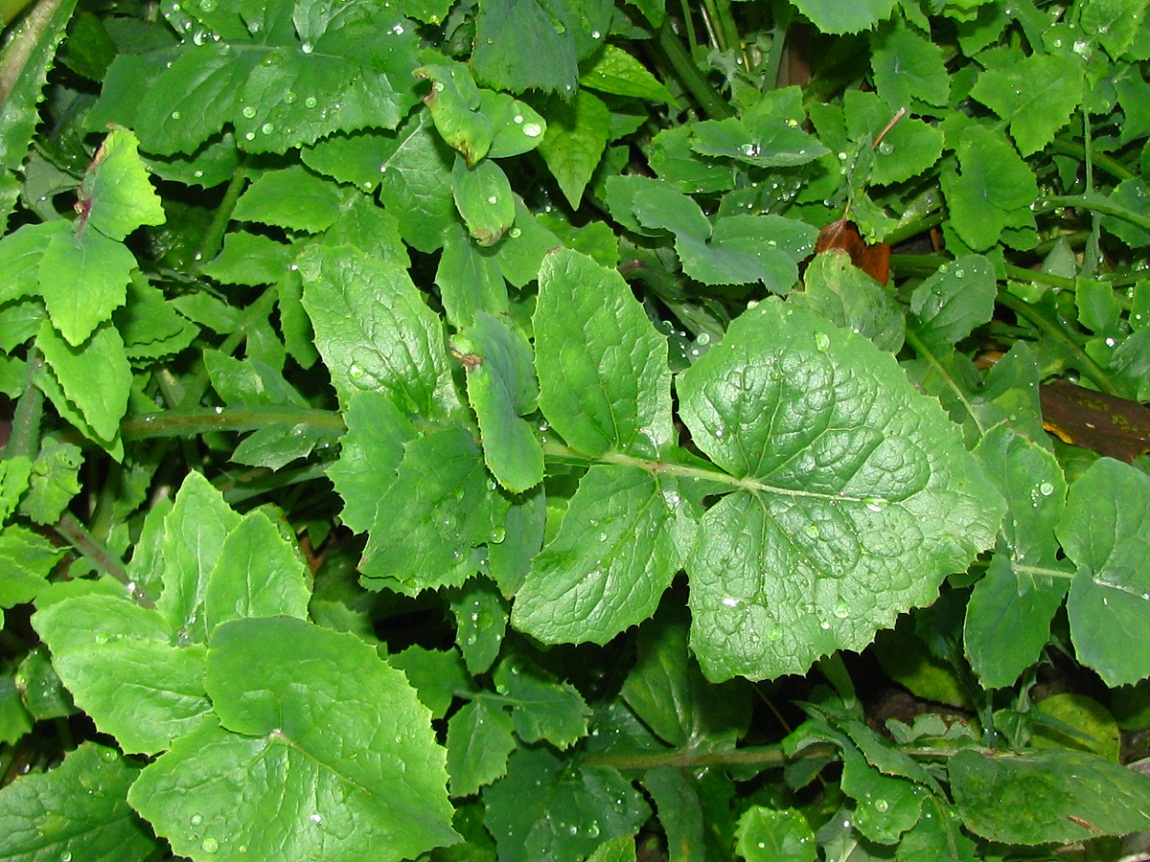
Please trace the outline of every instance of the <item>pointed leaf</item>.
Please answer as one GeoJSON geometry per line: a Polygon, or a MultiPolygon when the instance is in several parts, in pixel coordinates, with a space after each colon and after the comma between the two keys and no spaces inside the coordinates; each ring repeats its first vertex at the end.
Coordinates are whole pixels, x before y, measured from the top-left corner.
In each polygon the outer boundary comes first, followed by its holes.
{"type": "Polygon", "coordinates": [[[546,120],[546,132],[537,149],[572,209],[578,208],[585,188],[601,158],[609,140],[611,115],[603,101],[589,91],[579,90],[573,102],[566,102],[554,97],[543,110],[546,120]]]}
{"type": "Polygon", "coordinates": [[[1150,477],[1138,469],[1106,457],[1094,462],[1070,488],[1067,505],[1056,533],[1067,556],[1078,566],[1067,602],[1072,637],[1078,660],[1097,671],[1109,686],[1132,684],[1150,674],[1150,644],[1140,635],[1150,620],[1150,572],[1145,563],[1150,557],[1150,540],[1144,527],[1150,518],[1150,477]]]}
{"type": "Polygon", "coordinates": [[[485,699],[466,704],[448,721],[447,740],[447,768],[451,778],[451,792],[456,796],[470,795],[506,774],[508,757],[517,746],[511,715],[499,705],[485,699]]]}
{"type": "Polygon", "coordinates": [[[240,221],[253,221],[300,231],[317,233],[331,226],[337,218],[343,195],[338,187],[326,179],[316,176],[299,165],[262,174],[246,189],[237,202],[232,217],[240,221]]]}
{"type": "Polygon", "coordinates": [[[473,65],[478,76],[495,88],[518,93],[531,89],[562,93],[566,98],[573,94],[577,78],[576,34],[577,20],[566,0],[488,0],[480,6],[476,17],[473,65]],[[531,45],[533,50],[522,50],[523,45],[531,45]]]}
{"type": "Polygon", "coordinates": [[[477,417],[481,434],[485,463],[502,486],[514,493],[524,492],[542,481],[544,469],[542,449],[529,423],[521,417],[534,411],[538,395],[530,343],[519,328],[504,319],[480,311],[472,324],[453,339],[454,347],[461,355],[467,374],[468,397],[477,417]]]}
{"type": "Polygon", "coordinates": [[[315,858],[343,862],[362,859],[364,843],[372,845],[375,858],[398,862],[457,839],[450,826],[443,752],[435,743],[429,716],[402,675],[381,660],[375,650],[351,634],[334,632],[291,618],[268,618],[228,622],[217,628],[208,657],[206,684],[222,726],[207,726],[176,741],[170,750],[144,769],[128,795],[132,804],[170,843],[177,854],[201,861],[213,858],[315,858]]]}
{"type": "Polygon", "coordinates": [[[708,677],[719,680],[738,674],[761,678],[805,672],[816,658],[839,649],[860,649],[907,608],[932,601],[945,574],[964,569],[978,552],[993,543],[1004,505],[936,403],[915,391],[889,354],[809,313],[767,300],[735,321],[725,338],[682,375],[678,383],[682,414],[696,444],[733,477],[735,489],[704,515],[694,558],[688,565],[694,621],[692,644],[708,677]]]}
{"type": "Polygon", "coordinates": [[[655,475],[632,467],[597,465],[587,472],[571,500],[557,536],[539,553],[515,599],[512,621],[517,628],[549,643],[591,641],[602,645],[626,628],[651,616],[676,572],[682,567],[694,522],[686,513],[678,478],[655,475]]]}
{"type": "Polygon", "coordinates": [[[372,258],[351,246],[312,245],[298,260],[304,280],[303,304],[312,320],[318,347],[344,405],[355,392],[363,390],[385,391],[405,412],[435,419],[451,413],[458,403],[447,360],[441,321],[426,305],[404,269],[372,258]]]}
{"type": "Polygon", "coordinates": [[[89,741],[66,755],[62,763],[47,773],[32,773],[0,789],[0,834],[5,835],[3,856],[6,860],[91,859],[146,859],[161,851],[146,826],[127,803],[127,791],[139,773],[137,766],[113,749],[89,741]]]}
{"type": "Polygon", "coordinates": [[[118,437],[120,423],[126,413],[132,382],[131,370],[119,332],[109,324],[102,325],[88,338],[77,346],[72,346],[64,340],[48,320],[43,320],[36,342],[68,399],[78,408],[91,429],[101,440],[110,442],[118,437]]]}
{"type": "Polygon", "coordinates": [[[1010,133],[1023,156],[1028,156],[1040,150],[1053,140],[1056,132],[1066,124],[1083,98],[1082,65],[1078,56],[1070,53],[1050,54],[1036,52],[1027,57],[1019,57],[1006,67],[983,71],[970,92],[971,96],[989,107],[1010,124],[1010,133]]]}
{"type": "Polygon", "coordinates": [[[146,167],[138,154],[138,142],[132,131],[116,128],[108,135],[97,152],[92,165],[80,191],[80,203],[86,210],[86,224],[113,240],[121,240],[142,225],[161,225],[167,220],[160,199],[149,181],[146,167]]]}
{"type": "Polygon", "coordinates": [[[123,244],[112,240],[93,230],[84,230],[78,234],[55,232],[49,241],[38,263],[38,279],[48,312],[54,324],[70,345],[79,346],[125,301],[126,291],[136,259],[123,244]]]}
{"type": "Polygon", "coordinates": [[[796,0],[795,5],[815,26],[820,32],[831,34],[856,33],[874,26],[889,15],[894,5],[894,0],[856,0],[856,2],[842,3],[837,0],[796,0]]]}
{"type": "Polygon", "coordinates": [[[537,369],[540,386],[540,406],[547,420],[569,445],[591,456],[614,450],[654,456],[672,441],[670,386],[666,340],[658,334],[618,272],[601,267],[590,258],[571,250],[559,250],[546,257],[540,271],[540,290],[534,321],[537,369]]]}
{"type": "Polygon", "coordinates": [[[942,264],[937,271],[922,282],[911,295],[910,310],[915,320],[915,329],[922,340],[929,348],[941,350],[953,345],[965,338],[977,327],[991,321],[997,294],[997,285],[993,267],[989,259],[981,255],[969,255],[948,263],[942,264]]]}
{"type": "Polygon", "coordinates": [[[515,218],[515,206],[510,184],[501,167],[493,161],[485,159],[470,168],[462,157],[457,156],[452,171],[452,188],[454,200],[470,234],[480,246],[490,246],[496,243],[511,226],[515,218]]]}

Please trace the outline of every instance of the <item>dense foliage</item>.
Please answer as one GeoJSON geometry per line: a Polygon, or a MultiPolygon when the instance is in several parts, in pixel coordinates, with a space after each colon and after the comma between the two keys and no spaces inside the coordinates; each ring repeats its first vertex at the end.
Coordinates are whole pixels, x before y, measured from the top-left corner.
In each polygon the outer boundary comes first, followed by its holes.
{"type": "Polygon", "coordinates": [[[946,860],[1123,857],[1150,828],[1150,781],[1129,767],[1150,724],[1150,417],[1150,261],[1148,0],[715,0],[677,4],[654,0],[42,0],[12,19],[0,67],[0,385],[11,405],[0,475],[0,860],[635,860],[946,860]]]}

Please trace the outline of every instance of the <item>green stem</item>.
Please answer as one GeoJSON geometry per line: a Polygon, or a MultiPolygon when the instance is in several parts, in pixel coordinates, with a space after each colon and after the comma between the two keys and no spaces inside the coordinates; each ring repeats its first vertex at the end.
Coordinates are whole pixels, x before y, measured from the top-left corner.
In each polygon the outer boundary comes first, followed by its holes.
{"type": "Polygon", "coordinates": [[[101,543],[95,539],[78,519],[70,513],[65,513],[52,528],[77,551],[102,571],[124,584],[130,591],[135,601],[143,607],[153,607],[152,603],[133,585],[122,561],[116,557],[101,543]]]}
{"type": "Polygon", "coordinates": [[[196,262],[195,268],[215,258],[222,247],[223,238],[239,197],[243,190],[248,177],[246,162],[246,156],[241,156],[240,162],[230,182],[207,230],[203,236],[194,258],[196,262]]]}
{"type": "Polygon", "coordinates": [[[793,15],[792,8],[789,4],[780,4],[776,11],[774,24],[770,31],[770,49],[763,67],[763,77],[766,87],[773,89],[779,86],[779,77],[793,15]]]}
{"type": "Polygon", "coordinates": [[[734,111],[703,76],[686,51],[673,29],[671,19],[668,15],[657,34],[657,43],[680,81],[696,100],[708,116],[715,119],[722,119],[734,116],[734,111]]]}
{"type": "MultiPolygon", "coordinates": [[[[1094,166],[1103,170],[1120,180],[1132,179],[1138,176],[1120,162],[1104,153],[1093,152],[1091,157],[1094,166]]],[[[1078,159],[1082,158],[1082,143],[1064,139],[1056,139],[1051,145],[1051,151],[1078,159]]]]}
{"type": "Polygon", "coordinates": [[[1007,292],[1000,290],[997,301],[1013,311],[1020,317],[1024,319],[1045,335],[1069,351],[1078,361],[1080,370],[1102,391],[1120,398],[1120,394],[1111,382],[1107,374],[1065,331],[1061,325],[1042,314],[1031,305],[1007,292]]]}
{"type": "Polygon", "coordinates": [[[954,394],[981,433],[985,433],[988,429],[981,422],[965,392],[950,372],[941,362],[933,351],[929,349],[914,330],[908,327],[905,333],[905,339],[919,357],[931,366],[954,394]]]}
{"type": "MultiPolygon", "coordinates": [[[[28,62],[51,26],[54,17],[62,5],[63,0],[41,0],[25,17],[18,31],[8,44],[0,67],[0,106],[5,103],[28,62]]],[[[0,22],[5,27],[31,4],[31,0],[1,0],[0,5],[0,22]]]]}
{"type": "Polygon", "coordinates": [[[3,454],[5,458],[21,456],[34,459],[39,449],[39,431],[43,410],[43,394],[35,384],[35,379],[44,363],[43,357],[39,350],[31,348],[25,364],[25,377],[23,390],[18,402],[12,424],[11,436],[3,454]]]}
{"type": "Polygon", "coordinates": [[[702,752],[690,750],[614,753],[607,751],[589,755],[581,760],[585,765],[606,765],[622,770],[646,770],[664,766],[680,768],[697,768],[711,766],[755,765],[766,768],[783,766],[794,760],[833,757],[838,751],[836,746],[829,744],[816,744],[805,748],[792,756],[788,756],[780,745],[760,746],[726,750],[702,752]]]}
{"type": "Polygon", "coordinates": [[[161,437],[182,437],[222,431],[238,432],[256,430],[272,424],[300,424],[316,428],[326,428],[342,432],[345,427],[342,417],[336,412],[316,409],[289,407],[263,407],[256,409],[219,407],[185,410],[173,410],[127,417],[121,424],[121,436],[125,441],[161,437]]]}
{"type": "Polygon", "coordinates": [[[1035,212],[1043,212],[1062,207],[1082,208],[1092,212],[1096,212],[1117,217],[1146,230],[1150,230],[1150,215],[1146,215],[1136,212],[1099,195],[1082,194],[1084,195],[1065,195],[1045,197],[1039,200],[1036,204],[1035,212]]]}

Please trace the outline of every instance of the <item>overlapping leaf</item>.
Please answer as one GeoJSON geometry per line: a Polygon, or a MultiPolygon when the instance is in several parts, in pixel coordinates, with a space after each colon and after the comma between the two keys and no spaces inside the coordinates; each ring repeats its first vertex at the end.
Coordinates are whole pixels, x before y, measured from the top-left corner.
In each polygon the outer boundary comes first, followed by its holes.
{"type": "Polygon", "coordinates": [[[680,410],[696,444],[734,478],[734,489],[703,516],[698,547],[690,565],[693,646],[708,677],[721,680],[739,673],[759,679],[805,671],[818,656],[840,649],[860,649],[901,612],[932,600],[945,574],[965,567],[977,552],[991,544],[1002,514],[1002,503],[938,406],[915,392],[891,358],[860,338],[834,327],[812,314],[767,301],[737,320],[722,343],[699,360],[679,379],[680,410]]]}

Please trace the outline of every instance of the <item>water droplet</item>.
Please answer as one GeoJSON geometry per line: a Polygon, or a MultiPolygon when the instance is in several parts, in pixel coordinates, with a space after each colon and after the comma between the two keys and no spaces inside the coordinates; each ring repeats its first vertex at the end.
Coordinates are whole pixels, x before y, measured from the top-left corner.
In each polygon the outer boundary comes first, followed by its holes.
{"type": "Polygon", "coordinates": [[[264,123],[261,128],[261,132],[266,135],[271,134],[274,130],[274,125],[270,123],[264,123]]]}
{"type": "Polygon", "coordinates": [[[605,542],[606,541],[608,537],[606,533],[604,532],[600,532],[598,536],[598,540],[601,542],[605,542]]]}
{"type": "Polygon", "coordinates": [[[845,619],[849,616],[850,610],[848,606],[843,602],[839,602],[834,607],[832,611],[835,617],[839,619],[845,619]]]}
{"type": "Polygon", "coordinates": [[[523,125],[523,134],[529,137],[538,137],[542,132],[542,127],[538,124],[533,122],[531,123],[527,123],[523,125]]]}
{"type": "Polygon", "coordinates": [[[288,104],[293,104],[297,97],[295,93],[289,90],[284,96],[284,102],[288,104]]]}
{"type": "Polygon", "coordinates": [[[781,639],[783,634],[781,627],[775,626],[768,631],[767,636],[771,641],[777,641],[781,639]]]}
{"type": "Polygon", "coordinates": [[[1050,496],[1054,491],[1054,487],[1052,483],[1048,482],[1042,482],[1039,487],[1039,492],[1044,496],[1050,496]]]}
{"type": "Polygon", "coordinates": [[[709,345],[711,338],[709,334],[704,332],[699,335],[696,340],[697,344],[704,346],[709,345]]]}
{"type": "Polygon", "coordinates": [[[831,625],[829,621],[824,620],[820,622],[820,628],[825,631],[830,629],[831,625]]]}
{"type": "Polygon", "coordinates": [[[314,96],[310,96],[305,99],[304,103],[305,107],[310,108],[315,108],[317,104],[317,100],[314,96]]]}
{"type": "Polygon", "coordinates": [[[820,534],[820,530],[818,526],[812,524],[807,527],[806,530],[807,535],[812,538],[817,538],[820,534]]]}
{"type": "Polygon", "coordinates": [[[887,156],[891,155],[895,149],[894,145],[887,141],[884,141],[879,144],[878,151],[881,155],[887,156]]]}
{"type": "Polygon", "coordinates": [[[207,853],[216,853],[219,849],[219,843],[217,839],[209,837],[201,841],[201,848],[207,853]]]}
{"type": "Polygon", "coordinates": [[[736,598],[728,596],[723,598],[722,601],[723,605],[730,608],[737,608],[740,604],[740,600],[736,598]]]}
{"type": "Polygon", "coordinates": [[[255,135],[254,132],[247,132],[244,136],[245,140],[250,141],[254,140],[255,135]]]}
{"type": "Polygon", "coordinates": [[[510,229],[508,233],[511,238],[519,238],[522,232],[520,228],[515,227],[510,229]]]}
{"type": "Polygon", "coordinates": [[[243,117],[250,119],[254,118],[256,114],[256,108],[250,105],[243,108],[241,112],[243,117]]]}
{"type": "Polygon", "coordinates": [[[314,51],[314,46],[309,42],[303,42],[301,45],[301,51],[305,54],[310,54],[314,51]]]}
{"type": "Polygon", "coordinates": [[[821,352],[824,352],[828,350],[830,345],[830,337],[824,333],[820,332],[815,335],[816,348],[821,352]]]}
{"type": "Polygon", "coordinates": [[[874,803],[874,809],[880,813],[886,813],[889,809],[889,803],[884,799],[877,799],[874,803]]]}
{"type": "Polygon", "coordinates": [[[318,824],[322,822],[322,816],[318,813],[314,813],[309,816],[309,820],[313,823],[318,824]]]}
{"type": "Polygon", "coordinates": [[[181,114],[178,110],[172,112],[170,116],[172,120],[177,120],[177,121],[181,119],[181,114]]]}
{"type": "Polygon", "coordinates": [[[887,501],[880,498],[867,498],[863,500],[868,510],[878,513],[884,510],[887,504],[887,501]]]}
{"type": "Polygon", "coordinates": [[[202,815],[196,814],[190,818],[190,822],[193,826],[197,826],[201,824],[203,820],[202,815]]]}

